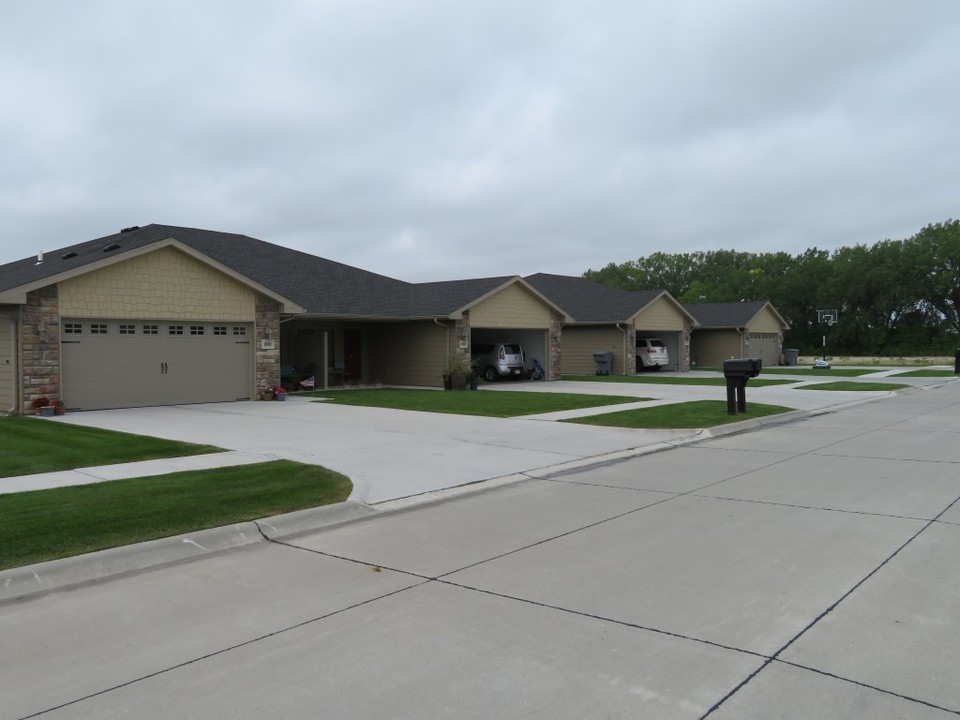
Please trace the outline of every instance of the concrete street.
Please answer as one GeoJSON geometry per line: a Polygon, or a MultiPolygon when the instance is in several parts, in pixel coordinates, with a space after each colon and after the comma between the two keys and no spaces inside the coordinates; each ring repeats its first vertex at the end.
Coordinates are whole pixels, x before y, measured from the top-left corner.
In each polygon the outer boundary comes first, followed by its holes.
{"type": "MultiPolygon", "coordinates": [[[[960,710],[960,384],[951,382],[834,410],[785,425],[776,425],[585,468],[525,473],[524,481],[384,513],[321,530],[22,600],[0,601],[0,718],[721,718],[949,718],[960,710]]],[[[509,456],[523,441],[507,433],[464,461],[498,463],[494,447],[501,441],[509,456]]],[[[534,428],[556,424],[527,421],[534,452],[556,459],[534,428]]],[[[568,454],[578,453],[574,432],[568,454]]]]}

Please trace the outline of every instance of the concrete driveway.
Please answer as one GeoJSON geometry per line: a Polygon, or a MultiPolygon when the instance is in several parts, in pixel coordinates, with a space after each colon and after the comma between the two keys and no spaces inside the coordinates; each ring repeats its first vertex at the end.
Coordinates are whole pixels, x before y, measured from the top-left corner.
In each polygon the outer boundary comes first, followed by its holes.
{"type": "Polygon", "coordinates": [[[278,542],[269,542],[19,602],[0,603],[0,718],[385,718],[789,718],[938,719],[960,713],[960,406],[960,383],[863,404],[797,422],[523,482],[392,512],[278,542]]]}
{"type": "MultiPolygon", "coordinates": [[[[323,465],[349,476],[356,486],[351,498],[370,505],[475,482],[513,478],[516,474],[586,462],[602,457],[664,447],[704,436],[699,430],[636,430],[601,428],[555,422],[561,418],[614,411],[636,406],[618,406],[509,419],[449,415],[333,405],[293,396],[283,403],[228,403],[72,413],[56,421],[199,443],[207,443],[266,459],[282,458],[323,465]]],[[[725,400],[724,387],[706,386],[584,382],[528,383],[503,382],[486,385],[482,391],[561,392],[616,395],[650,399],[637,407],[703,399],[725,400]]],[[[748,387],[748,401],[781,405],[802,410],[821,410],[884,396],[889,393],[796,391],[797,384],[758,388],[748,387]]],[[[940,379],[913,379],[918,386],[944,382],[940,379]]]]}

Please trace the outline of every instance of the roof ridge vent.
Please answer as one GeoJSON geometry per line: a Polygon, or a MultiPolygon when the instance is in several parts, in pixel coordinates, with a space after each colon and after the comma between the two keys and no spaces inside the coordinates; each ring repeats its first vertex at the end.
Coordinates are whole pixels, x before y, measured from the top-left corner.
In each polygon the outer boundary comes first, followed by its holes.
{"type": "Polygon", "coordinates": [[[66,260],[70,259],[77,256],[77,253],[74,251],[68,251],[61,256],[61,259],[66,260]]]}
{"type": "Polygon", "coordinates": [[[103,248],[103,252],[110,252],[118,249],[121,247],[120,244],[116,243],[111,243],[103,248]]]}
{"type": "Polygon", "coordinates": [[[131,227],[122,228],[120,232],[122,233],[126,233],[134,231],[140,229],[140,226],[129,226],[131,227]]]}

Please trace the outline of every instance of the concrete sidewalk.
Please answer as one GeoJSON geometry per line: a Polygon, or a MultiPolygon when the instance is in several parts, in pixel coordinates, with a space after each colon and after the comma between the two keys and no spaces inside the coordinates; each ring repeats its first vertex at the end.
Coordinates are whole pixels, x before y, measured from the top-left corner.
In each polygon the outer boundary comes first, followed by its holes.
{"type": "Polygon", "coordinates": [[[209,718],[316,717],[384,718],[644,718],[746,720],[830,718],[944,720],[960,713],[960,485],[960,384],[951,384],[810,416],[798,422],[712,438],[670,450],[560,472],[526,473],[526,480],[306,533],[294,533],[164,567],[18,602],[0,602],[0,637],[11,652],[0,653],[0,718],[204,717],[209,718]]]}

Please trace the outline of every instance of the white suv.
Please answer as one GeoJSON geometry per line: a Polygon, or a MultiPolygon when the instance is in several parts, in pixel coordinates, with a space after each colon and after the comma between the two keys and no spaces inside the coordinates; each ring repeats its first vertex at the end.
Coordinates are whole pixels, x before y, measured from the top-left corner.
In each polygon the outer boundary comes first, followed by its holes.
{"type": "Polygon", "coordinates": [[[669,365],[669,354],[662,340],[658,338],[636,338],[636,371],[640,372],[647,369],[651,369],[655,371],[659,371],[661,367],[669,365]]]}

